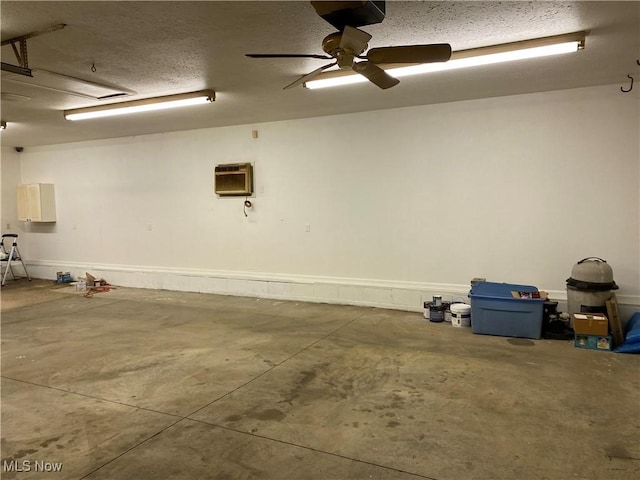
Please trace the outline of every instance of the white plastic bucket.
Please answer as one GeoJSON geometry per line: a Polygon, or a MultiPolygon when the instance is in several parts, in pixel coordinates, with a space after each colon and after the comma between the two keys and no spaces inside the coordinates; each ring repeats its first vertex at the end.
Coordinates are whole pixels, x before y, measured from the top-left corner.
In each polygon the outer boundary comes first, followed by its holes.
{"type": "Polygon", "coordinates": [[[459,327],[467,327],[471,326],[471,306],[467,304],[459,303],[455,303],[457,304],[452,304],[450,308],[451,312],[451,322],[452,326],[459,327]]]}

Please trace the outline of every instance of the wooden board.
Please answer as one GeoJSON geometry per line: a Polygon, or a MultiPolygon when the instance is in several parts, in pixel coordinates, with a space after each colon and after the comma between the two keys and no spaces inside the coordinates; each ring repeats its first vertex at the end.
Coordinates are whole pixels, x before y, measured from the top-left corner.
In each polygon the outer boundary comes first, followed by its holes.
{"type": "Polygon", "coordinates": [[[621,323],[619,316],[617,299],[614,293],[610,299],[606,301],[607,311],[611,328],[612,335],[615,342],[616,346],[621,345],[624,341],[624,335],[621,323]]]}

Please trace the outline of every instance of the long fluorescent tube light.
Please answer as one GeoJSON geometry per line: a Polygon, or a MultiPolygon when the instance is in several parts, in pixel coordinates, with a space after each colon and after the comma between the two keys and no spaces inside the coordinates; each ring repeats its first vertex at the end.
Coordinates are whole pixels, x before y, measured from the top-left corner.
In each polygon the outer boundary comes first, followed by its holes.
{"type": "Polygon", "coordinates": [[[74,109],[64,111],[64,115],[65,119],[74,121],[95,118],[149,111],[151,111],[181,107],[212,102],[216,99],[214,90],[202,90],[194,92],[123,102],[113,104],[74,109]]]}
{"type": "MultiPolygon", "coordinates": [[[[453,52],[450,60],[446,62],[405,65],[380,65],[392,76],[398,78],[412,75],[450,70],[512,61],[575,52],[584,48],[586,33],[582,32],[568,34],[471,49],[453,52]]],[[[364,77],[349,70],[345,71],[338,70],[325,72],[317,76],[315,80],[305,82],[304,87],[314,89],[365,82],[369,81],[364,77]]]]}

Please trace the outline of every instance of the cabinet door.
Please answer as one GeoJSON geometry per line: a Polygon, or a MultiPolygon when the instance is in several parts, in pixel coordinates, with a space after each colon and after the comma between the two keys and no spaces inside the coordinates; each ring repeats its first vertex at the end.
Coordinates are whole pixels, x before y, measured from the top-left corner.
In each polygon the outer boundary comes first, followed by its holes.
{"type": "Polygon", "coordinates": [[[54,186],[53,184],[39,184],[39,205],[40,213],[38,221],[45,222],[56,222],[56,208],[54,186]]]}
{"type": "Polygon", "coordinates": [[[31,221],[41,221],[42,219],[41,199],[40,184],[29,184],[27,187],[27,201],[29,212],[29,216],[31,221]]]}
{"type": "Polygon", "coordinates": [[[29,213],[28,196],[28,185],[17,185],[17,214],[19,221],[28,221],[30,217],[29,213]]]}
{"type": "Polygon", "coordinates": [[[55,196],[53,184],[22,184],[17,186],[17,200],[18,220],[30,222],[56,222],[55,196]]]}

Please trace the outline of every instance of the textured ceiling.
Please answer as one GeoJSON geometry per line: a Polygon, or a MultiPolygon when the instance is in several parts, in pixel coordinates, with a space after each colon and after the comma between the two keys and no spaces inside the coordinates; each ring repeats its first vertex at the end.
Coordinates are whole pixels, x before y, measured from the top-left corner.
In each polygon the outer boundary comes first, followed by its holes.
{"type": "MultiPolygon", "coordinates": [[[[321,40],[333,30],[306,1],[214,2],[110,2],[0,1],[1,37],[5,40],[59,23],[67,23],[67,28],[28,40],[29,66],[135,91],[132,99],[211,88],[218,94],[214,104],[177,110],[77,122],[64,121],[62,110],[96,104],[100,102],[12,82],[3,71],[1,117],[10,124],[1,135],[2,145],[29,146],[307,117],[606,84],[628,85],[626,75],[640,73],[636,61],[640,56],[640,2],[571,2],[537,1],[469,2],[387,1],[385,20],[380,24],[361,27],[374,36],[369,47],[448,42],[457,50],[584,30],[589,31],[585,50],[575,54],[405,78],[396,87],[383,91],[368,83],[314,91],[301,87],[284,91],[282,87],[327,61],[308,59],[247,59],[244,53],[321,53],[321,40]],[[6,93],[29,97],[19,102],[6,93]]],[[[17,64],[10,45],[2,48],[2,62],[17,64]]]]}

